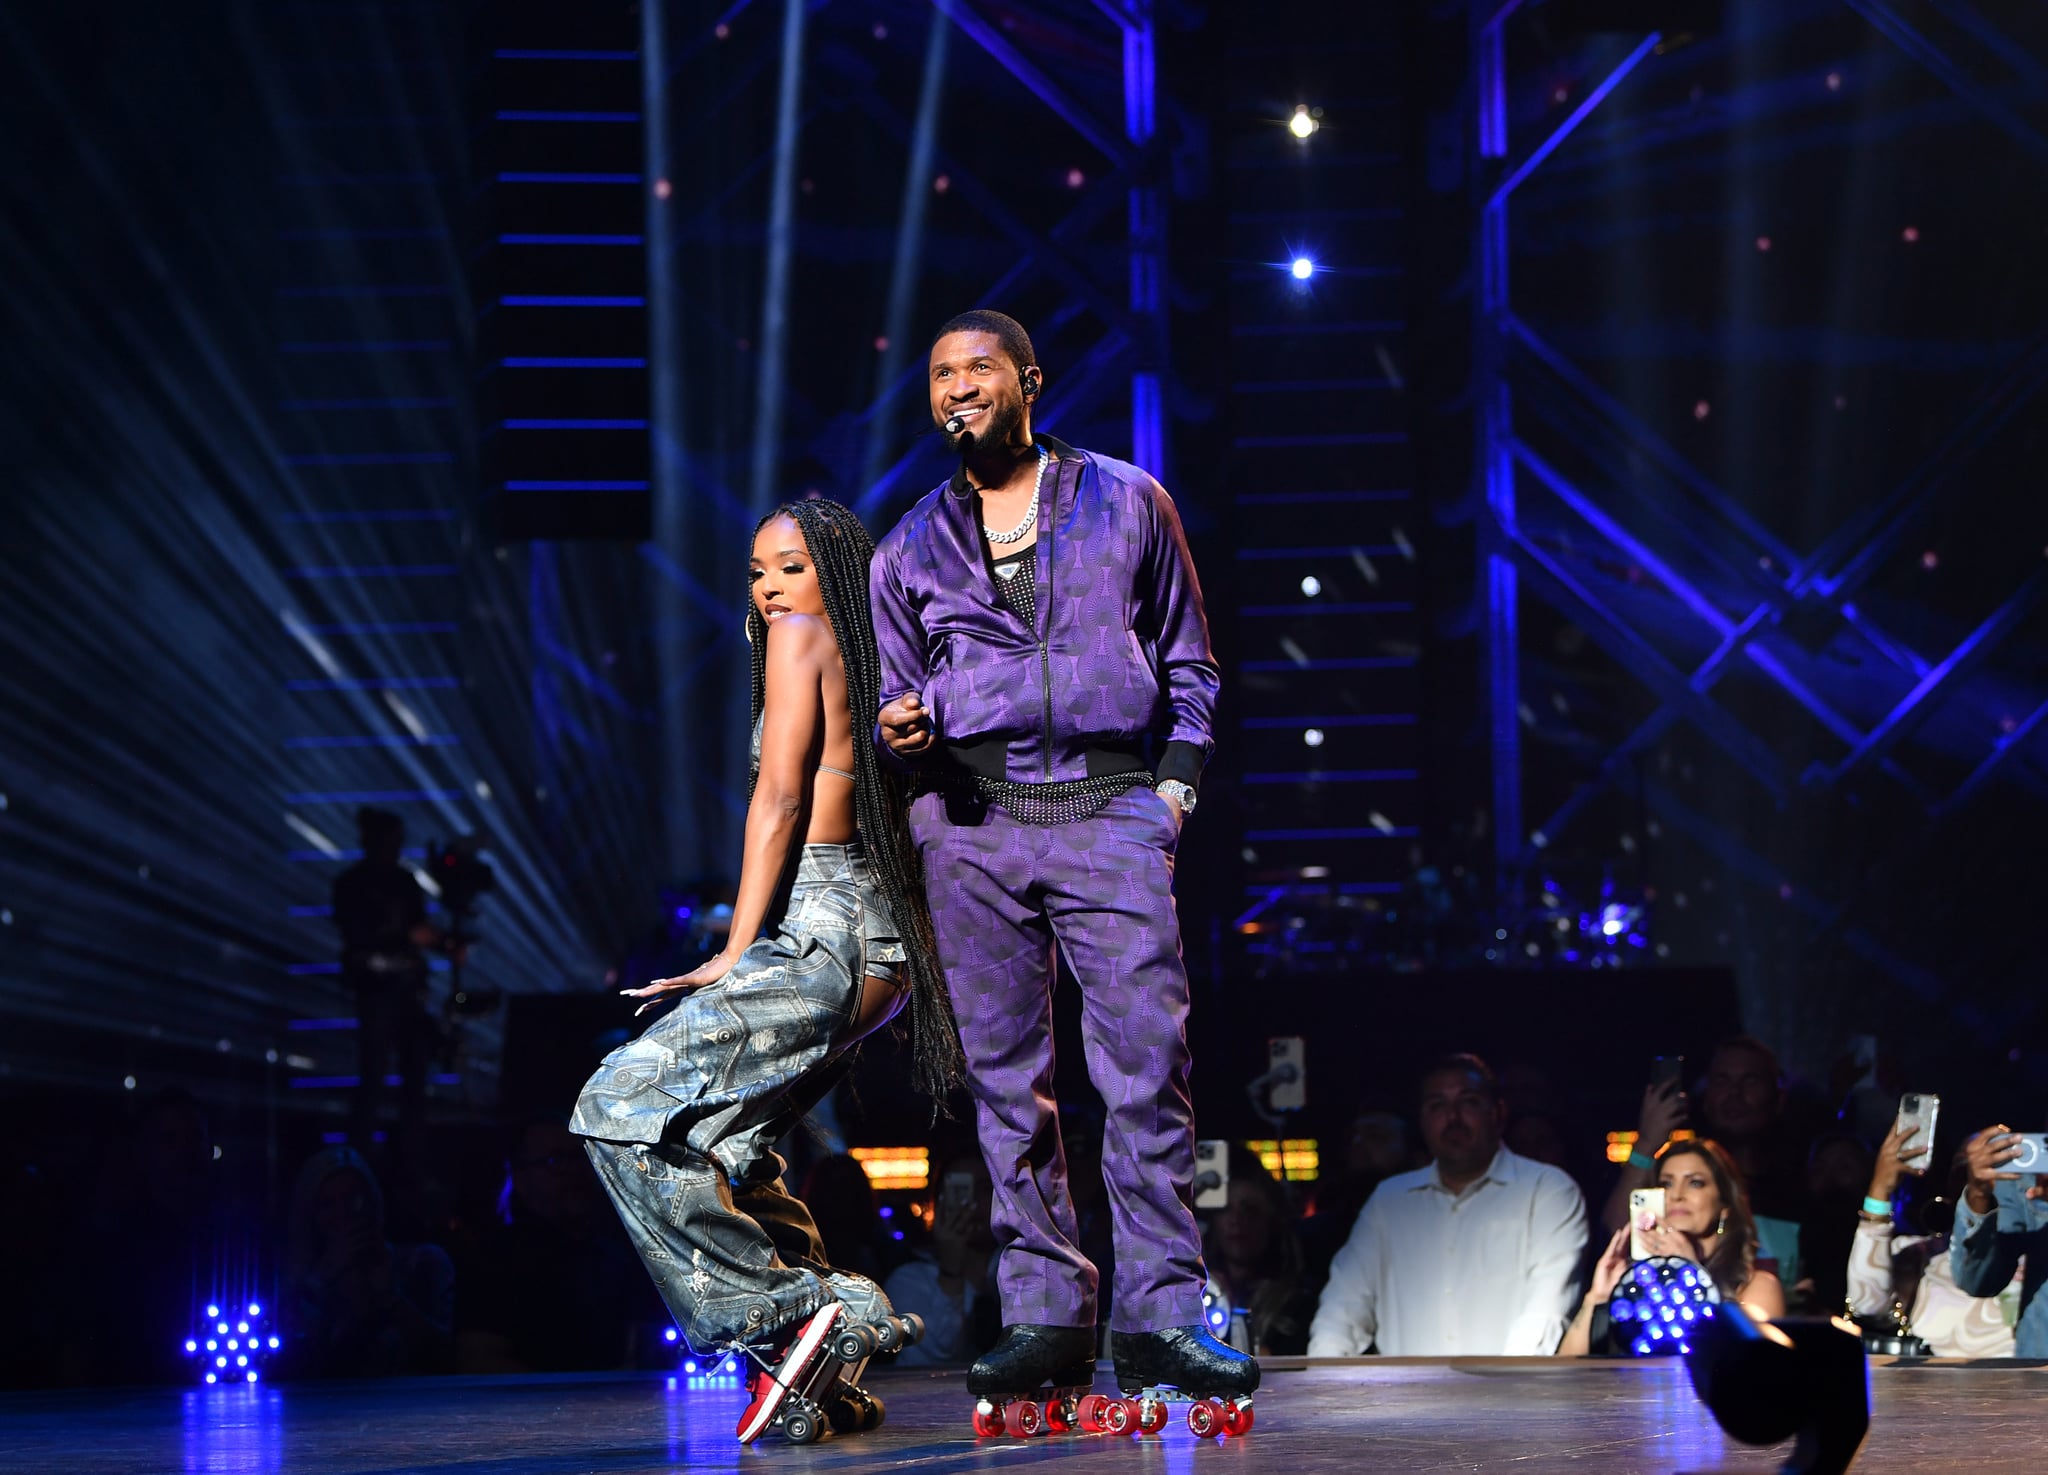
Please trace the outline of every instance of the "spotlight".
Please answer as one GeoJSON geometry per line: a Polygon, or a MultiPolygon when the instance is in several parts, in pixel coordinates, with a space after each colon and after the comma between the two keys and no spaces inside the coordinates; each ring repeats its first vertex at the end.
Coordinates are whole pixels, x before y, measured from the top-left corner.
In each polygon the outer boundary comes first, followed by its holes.
{"type": "Polygon", "coordinates": [[[1298,105],[1288,123],[1289,131],[1298,139],[1307,140],[1321,125],[1306,105],[1298,105]]]}
{"type": "Polygon", "coordinates": [[[1301,591],[1304,596],[1313,598],[1320,594],[1322,587],[1318,578],[1313,575],[1303,576],[1300,585],[1301,591]]]}
{"type": "Polygon", "coordinates": [[[1745,1444],[1766,1446],[1797,1434],[1797,1443],[1782,1469],[1795,1475],[1839,1475],[1849,1469],[1869,1427],[1869,1389],[1865,1347],[1851,1324],[1837,1320],[1788,1320],[1759,1323],[1732,1302],[1712,1322],[1700,1325],[1686,1365],[1695,1391],[1725,1433],[1745,1444]]]}
{"type": "Polygon", "coordinates": [[[1326,734],[1319,728],[1311,727],[1304,730],[1303,736],[1304,744],[1312,748],[1322,746],[1326,734]]]}
{"type": "Polygon", "coordinates": [[[1687,1339],[1719,1313],[1719,1292],[1708,1275],[1695,1263],[1674,1257],[1662,1257],[1636,1262],[1611,1295],[1607,1310],[1617,1341],[1625,1341],[1634,1357],[1681,1354],[1690,1350],[1687,1339]]]}
{"type": "Polygon", "coordinates": [[[1290,266],[1291,274],[1295,280],[1305,282],[1312,277],[1316,269],[1314,261],[1306,256],[1295,257],[1290,266]]]}

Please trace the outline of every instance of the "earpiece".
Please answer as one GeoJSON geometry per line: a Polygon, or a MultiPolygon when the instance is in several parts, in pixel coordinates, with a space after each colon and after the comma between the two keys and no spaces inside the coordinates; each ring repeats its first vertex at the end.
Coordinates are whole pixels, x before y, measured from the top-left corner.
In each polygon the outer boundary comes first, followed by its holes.
{"type": "Polygon", "coordinates": [[[1020,376],[1020,388],[1024,397],[1028,399],[1038,394],[1040,390],[1040,378],[1036,370],[1026,370],[1020,376]]]}

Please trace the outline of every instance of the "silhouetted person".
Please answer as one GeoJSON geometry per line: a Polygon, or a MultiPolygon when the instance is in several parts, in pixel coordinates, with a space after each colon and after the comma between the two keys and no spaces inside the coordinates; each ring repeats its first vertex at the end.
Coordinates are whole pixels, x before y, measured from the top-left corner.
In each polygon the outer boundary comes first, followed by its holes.
{"type": "Polygon", "coordinates": [[[332,918],[342,938],[342,979],[356,997],[359,1078],[353,1120],[355,1142],[366,1151],[377,1127],[394,1053],[400,1080],[399,1126],[412,1148],[423,1125],[426,1076],[437,1033],[425,1007],[428,972],[425,950],[439,941],[440,933],[427,921],[425,893],[401,860],[405,834],[402,818],[387,811],[363,807],[356,816],[363,858],[336,877],[332,890],[332,918]]]}
{"type": "Polygon", "coordinates": [[[884,1288],[899,1314],[915,1313],[925,1320],[925,1336],[901,1353],[897,1366],[961,1365],[973,1360],[994,1343],[1001,1327],[994,1272],[995,1239],[990,1226],[991,1183],[979,1152],[969,1150],[948,1160],[938,1180],[929,1249],[891,1273],[884,1288]]]}
{"type": "Polygon", "coordinates": [[[532,1122],[516,1133],[510,1145],[508,1192],[501,1221],[488,1228],[463,1266],[458,1304],[459,1363],[466,1373],[594,1370],[629,1367],[640,1361],[644,1343],[640,1334],[667,1325],[669,1318],[601,1188],[579,1141],[561,1122],[532,1122]]]}
{"type": "Polygon", "coordinates": [[[284,1313],[290,1338],[289,1365],[302,1374],[321,1377],[386,1376],[446,1371],[453,1357],[454,1269],[447,1255],[433,1244],[395,1245],[386,1239],[382,1192],[365,1158],[350,1147],[330,1147],[314,1155],[301,1170],[293,1193],[284,1313]]]}
{"type": "Polygon", "coordinates": [[[1310,1327],[1317,1309],[1320,1275],[1312,1281],[1305,1276],[1303,1250],[1295,1229],[1295,1215],[1284,1190],[1257,1155],[1241,1142],[1229,1147],[1229,1177],[1226,1205],[1209,1217],[1204,1236],[1205,1255],[1211,1276],[1232,1310],[1226,1340],[1241,1350],[1264,1356],[1303,1355],[1307,1350],[1310,1327]]]}

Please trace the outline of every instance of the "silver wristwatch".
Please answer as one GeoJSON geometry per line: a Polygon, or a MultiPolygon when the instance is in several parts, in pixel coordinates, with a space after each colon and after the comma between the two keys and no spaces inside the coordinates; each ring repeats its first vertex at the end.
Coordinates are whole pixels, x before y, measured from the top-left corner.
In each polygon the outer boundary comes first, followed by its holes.
{"type": "Polygon", "coordinates": [[[1197,799],[1196,792],[1192,786],[1178,780],[1166,779],[1155,784],[1155,791],[1163,797],[1171,799],[1178,807],[1183,818],[1192,815],[1196,807],[1197,799]]]}

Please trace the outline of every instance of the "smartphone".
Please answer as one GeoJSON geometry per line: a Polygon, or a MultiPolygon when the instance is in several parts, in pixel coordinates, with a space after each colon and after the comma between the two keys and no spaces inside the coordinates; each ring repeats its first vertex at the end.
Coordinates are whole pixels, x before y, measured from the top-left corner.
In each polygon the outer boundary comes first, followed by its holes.
{"type": "Polygon", "coordinates": [[[1229,1162],[1228,1142],[1220,1139],[1198,1140],[1195,1146],[1194,1208],[1201,1210],[1220,1210],[1228,1206],[1229,1162]]]}
{"type": "Polygon", "coordinates": [[[1269,1039],[1269,1073],[1271,1084],[1268,1100],[1273,1111],[1300,1111],[1306,1108],[1305,1040],[1301,1037],[1277,1037],[1269,1039]]]}
{"type": "Polygon", "coordinates": [[[974,1195],[974,1175],[972,1171],[955,1169],[946,1173],[942,1182],[941,1201],[942,1207],[952,1211],[971,1205],[974,1195]]]}
{"type": "Polygon", "coordinates": [[[2001,1166],[2003,1171],[2037,1174],[2048,1174],[2048,1133],[2015,1133],[2018,1154],[2001,1166]]]}
{"type": "Polygon", "coordinates": [[[1940,1103],[1940,1098],[1934,1094],[1908,1092],[1901,1096],[1895,1128],[1902,1133],[1910,1127],[1918,1127],[1918,1132],[1909,1151],[1901,1159],[1904,1170],[1916,1174],[1924,1173],[1931,1163],[1940,1103]]]}
{"type": "Polygon", "coordinates": [[[1653,1058],[1649,1075],[1649,1085],[1654,1089],[1662,1089],[1674,1082],[1683,1090],[1685,1075],[1685,1058],[1681,1055],[1660,1055],[1653,1058]]]}
{"type": "Polygon", "coordinates": [[[1631,1190],[1629,1201],[1630,1259],[1638,1261],[1650,1258],[1652,1253],[1644,1242],[1640,1219],[1647,1212],[1660,1224],[1665,1210],[1665,1191],[1662,1187],[1631,1190]]]}

